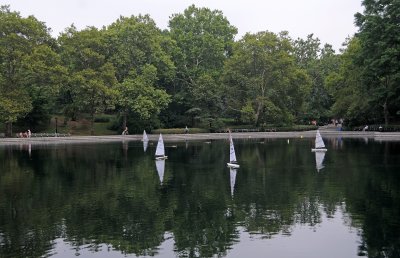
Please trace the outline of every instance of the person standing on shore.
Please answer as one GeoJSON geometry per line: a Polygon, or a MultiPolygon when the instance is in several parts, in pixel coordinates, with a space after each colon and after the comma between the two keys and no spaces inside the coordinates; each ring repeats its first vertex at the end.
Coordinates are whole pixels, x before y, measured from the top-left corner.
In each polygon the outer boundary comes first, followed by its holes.
{"type": "Polygon", "coordinates": [[[31,132],[29,128],[27,131],[27,137],[30,138],[31,138],[31,132]]]}

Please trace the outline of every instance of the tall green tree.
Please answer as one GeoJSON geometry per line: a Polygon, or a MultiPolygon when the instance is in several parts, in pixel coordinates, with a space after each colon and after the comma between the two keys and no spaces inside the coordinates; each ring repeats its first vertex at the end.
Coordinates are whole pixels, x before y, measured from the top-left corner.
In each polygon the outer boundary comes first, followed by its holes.
{"type": "Polygon", "coordinates": [[[309,121],[312,120],[328,120],[331,115],[330,110],[333,103],[332,97],[325,84],[325,80],[330,73],[336,72],[339,66],[339,61],[338,57],[330,44],[326,44],[322,47],[318,38],[315,38],[313,34],[310,34],[304,39],[299,38],[293,42],[294,48],[294,53],[297,65],[305,70],[311,80],[311,89],[308,96],[306,98],[305,112],[302,118],[309,121]]]}
{"type": "Polygon", "coordinates": [[[40,124],[46,126],[49,120],[51,114],[52,114],[57,110],[56,101],[62,86],[67,83],[67,69],[63,66],[60,56],[49,46],[43,45],[35,48],[32,52],[32,54],[27,57],[24,67],[24,75],[26,80],[25,87],[27,90],[31,99],[32,105],[32,109],[21,122],[22,122],[31,126],[36,126],[40,124]]]}
{"type": "Polygon", "coordinates": [[[227,104],[230,109],[235,111],[239,114],[254,114],[254,119],[250,119],[257,125],[261,122],[270,123],[277,123],[288,124],[293,122],[297,114],[302,110],[305,96],[308,92],[310,83],[307,74],[301,69],[296,66],[295,59],[291,53],[292,49],[291,43],[286,32],[277,35],[268,31],[255,34],[248,33],[234,45],[233,57],[226,61],[225,72],[225,82],[227,86],[226,92],[228,96],[227,104]]]}
{"type": "Polygon", "coordinates": [[[172,82],[175,75],[175,66],[170,55],[169,50],[174,44],[172,40],[156,26],[155,22],[147,15],[143,16],[121,17],[107,28],[105,35],[107,46],[106,58],[116,67],[116,76],[119,83],[118,92],[117,108],[123,118],[123,129],[126,125],[128,116],[133,113],[133,118],[145,119],[148,123],[150,117],[157,117],[160,111],[166,107],[168,97],[163,89],[167,88],[172,82]]]}
{"type": "Polygon", "coordinates": [[[90,117],[90,128],[91,134],[94,134],[94,122],[95,114],[114,107],[116,93],[115,86],[117,82],[115,76],[115,69],[113,65],[105,59],[106,47],[103,32],[94,27],[89,27],[81,31],[77,31],[75,27],[71,26],[64,31],[59,37],[59,41],[61,49],[61,55],[68,69],[70,78],[69,83],[63,89],[60,100],[65,107],[64,112],[74,118],[77,112],[88,113],[90,117]]]}
{"type": "Polygon", "coordinates": [[[19,118],[24,118],[33,108],[32,100],[29,89],[36,79],[31,76],[27,76],[29,73],[30,62],[35,54],[35,49],[39,48],[43,49],[47,46],[53,45],[54,42],[51,37],[48,29],[43,22],[38,21],[35,17],[31,16],[24,18],[17,12],[12,12],[8,6],[1,6],[0,9],[0,100],[0,121],[6,123],[6,133],[9,137],[12,133],[12,123],[16,122],[19,118]]]}
{"type": "Polygon", "coordinates": [[[167,50],[168,46],[172,43],[168,37],[163,34],[152,19],[148,15],[140,16],[121,17],[107,27],[105,34],[105,38],[107,45],[106,57],[116,68],[116,75],[118,82],[123,82],[125,78],[129,77],[131,72],[141,73],[145,66],[150,64],[157,68],[157,79],[166,82],[171,82],[174,76],[175,70],[174,64],[167,50]]]}
{"type": "Polygon", "coordinates": [[[356,24],[359,28],[359,32],[357,36],[360,40],[361,47],[360,64],[363,68],[363,86],[367,89],[370,94],[367,100],[370,105],[374,106],[376,110],[381,110],[384,123],[388,124],[391,116],[400,110],[400,23],[399,19],[400,7],[400,2],[396,0],[364,0],[362,3],[364,10],[363,14],[359,13],[355,14],[356,24]]]}
{"type": "Polygon", "coordinates": [[[179,104],[170,112],[182,114],[193,108],[201,108],[204,116],[215,116],[221,111],[218,107],[220,106],[220,96],[215,88],[221,86],[220,77],[223,71],[223,65],[225,61],[232,53],[232,46],[237,29],[231,25],[221,11],[205,8],[201,8],[191,5],[181,13],[172,15],[169,24],[171,38],[175,41],[179,51],[175,52],[174,58],[177,68],[177,74],[173,89],[169,89],[175,92],[173,101],[179,104]],[[204,97],[195,95],[201,92],[207,92],[215,97],[211,103],[209,98],[208,104],[200,106],[198,101],[204,97]]]}
{"type": "Polygon", "coordinates": [[[157,80],[157,69],[151,65],[142,66],[142,73],[138,75],[133,73],[117,86],[118,96],[118,105],[119,105],[123,115],[123,127],[125,127],[127,123],[127,117],[130,112],[132,112],[142,120],[148,120],[152,117],[156,116],[160,113],[162,109],[166,108],[170,101],[170,97],[165,90],[158,89],[154,86],[157,80]]]}
{"type": "Polygon", "coordinates": [[[367,123],[367,117],[372,115],[372,109],[365,100],[369,98],[368,94],[362,86],[362,68],[358,65],[357,60],[361,52],[360,40],[356,37],[353,37],[346,42],[346,47],[340,57],[340,65],[338,71],[335,71],[329,74],[325,81],[327,87],[330,93],[333,97],[334,103],[331,108],[333,116],[344,118],[347,120],[349,125],[356,125],[362,123],[367,123]]]}

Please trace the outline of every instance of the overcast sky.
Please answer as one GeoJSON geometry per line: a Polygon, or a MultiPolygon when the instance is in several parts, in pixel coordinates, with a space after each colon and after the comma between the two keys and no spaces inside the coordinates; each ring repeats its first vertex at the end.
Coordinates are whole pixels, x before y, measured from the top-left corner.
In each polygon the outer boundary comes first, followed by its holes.
{"type": "Polygon", "coordinates": [[[338,50],[347,37],[358,31],[354,24],[354,14],[362,11],[361,0],[139,0],[33,0],[0,0],[1,5],[10,5],[11,10],[20,12],[23,17],[33,15],[39,20],[45,22],[47,26],[52,28],[54,38],[67,27],[73,23],[79,30],[89,26],[95,26],[100,28],[104,25],[108,25],[115,21],[120,15],[125,16],[144,14],[149,14],[155,21],[160,29],[168,29],[168,21],[171,15],[177,13],[182,13],[189,5],[194,4],[198,7],[206,7],[221,10],[231,24],[238,28],[238,39],[247,32],[270,31],[277,33],[286,29],[292,38],[303,38],[312,33],[321,40],[321,44],[328,43],[333,45],[334,49],[338,50]]]}

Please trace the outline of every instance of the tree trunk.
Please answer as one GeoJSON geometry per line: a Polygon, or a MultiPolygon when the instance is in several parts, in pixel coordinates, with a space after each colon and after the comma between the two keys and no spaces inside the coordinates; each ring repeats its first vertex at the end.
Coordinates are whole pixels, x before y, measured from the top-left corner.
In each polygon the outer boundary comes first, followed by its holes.
{"type": "Polygon", "coordinates": [[[125,110],[123,113],[123,122],[122,127],[124,131],[127,125],[127,113],[125,110]]]}
{"type": "Polygon", "coordinates": [[[258,104],[257,111],[255,115],[255,126],[258,126],[259,122],[259,118],[263,107],[263,103],[261,100],[258,104]]]}
{"type": "Polygon", "coordinates": [[[93,137],[94,133],[94,114],[92,111],[91,118],[90,126],[91,130],[90,128],[90,133],[93,137]]]}
{"type": "Polygon", "coordinates": [[[389,113],[387,105],[387,99],[386,99],[383,105],[383,110],[384,116],[385,126],[388,126],[389,122],[389,113]]]}
{"type": "Polygon", "coordinates": [[[7,122],[6,125],[6,133],[5,131],[6,137],[12,137],[13,132],[12,131],[12,122],[7,122]]]}

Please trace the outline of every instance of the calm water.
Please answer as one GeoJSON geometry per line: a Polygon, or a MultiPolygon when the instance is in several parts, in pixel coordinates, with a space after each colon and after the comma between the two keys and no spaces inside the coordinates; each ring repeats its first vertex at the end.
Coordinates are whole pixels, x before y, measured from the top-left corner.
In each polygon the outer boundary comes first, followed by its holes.
{"type": "Polygon", "coordinates": [[[367,141],[363,139],[333,139],[325,139],[328,149],[322,164],[317,167],[315,153],[311,152],[313,139],[267,139],[235,140],[236,153],[241,166],[236,172],[226,167],[229,149],[228,141],[166,143],[167,159],[162,172],[162,164],[156,165],[153,156],[155,144],[150,144],[144,153],[142,142],[130,142],[106,144],[57,145],[0,147],[0,257],[125,257],[148,256],[171,257],[326,257],[400,257],[400,143],[367,141]]]}

